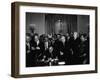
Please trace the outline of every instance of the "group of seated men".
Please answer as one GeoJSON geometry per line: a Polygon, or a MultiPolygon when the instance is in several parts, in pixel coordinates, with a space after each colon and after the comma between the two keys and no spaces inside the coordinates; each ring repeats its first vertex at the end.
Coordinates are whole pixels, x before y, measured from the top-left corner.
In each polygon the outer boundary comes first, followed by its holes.
{"type": "Polygon", "coordinates": [[[63,65],[70,65],[85,64],[89,64],[89,37],[85,34],[80,34],[80,35],[76,32],[72,33],[74,34],[68,34],[68,33],[65,35],[60,34],[56,34],[52,35],[53,34],[48,35],[44,34],[40,35],[40,36],[37,34],[36,33],[32,35],[28,33],[26,35],[26,67],[44,66],[63,65]]]}

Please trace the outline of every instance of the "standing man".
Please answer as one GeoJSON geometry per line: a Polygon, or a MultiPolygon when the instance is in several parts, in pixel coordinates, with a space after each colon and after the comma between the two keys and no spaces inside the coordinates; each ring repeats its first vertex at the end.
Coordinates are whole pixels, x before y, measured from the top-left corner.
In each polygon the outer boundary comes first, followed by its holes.
{"type": "Polygon", "coordinates": [[[37,62],[39,58],[40,54],[41,55],[43,51],[43,44],[44,43],[40,42],[38,34],[36,34],[35,33],[34,38],[33,40],[35,41],[31,41],[32,48],[32,52],[33,56],[32,54],[33,58],[33,66],[37,66],[38,65],[37,62]]]}
{"type": "Polygon", "coordinates": [[[67,41],[65,36],[63,34],[61,37],[61,41],[59,47],[60,45],[60,58],[63,62],[64,60],[66,65],[70,64],[70,56],[71,58],[70,46],[69,41],[67,41]]]}
{"type": "Polygon", "coordinates": [[[27,33],[26,36],[26,67],[31,67],[32,62],[30,61],[32,61],[31,52],[31,47],[30,43],[31,39],[30,34],[27,33]]]}
{"type": "Polygon", "coordinates": [[[76,32],[74,32],[72,41],[71,42],[72,54],[73,54],[72,58],[73,56],[72,60],[73,58],[72,63],[73,64],[78,64],[79,62],[79,48],[80,40],[78,36],[78,33],[76,32]]]}

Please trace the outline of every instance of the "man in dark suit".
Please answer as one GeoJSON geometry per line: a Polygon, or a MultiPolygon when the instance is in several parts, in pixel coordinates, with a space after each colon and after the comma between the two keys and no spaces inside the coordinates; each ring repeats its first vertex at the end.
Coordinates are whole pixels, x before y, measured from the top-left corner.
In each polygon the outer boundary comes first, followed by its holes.
{"type": "Polygon", "coordinates": [[[31,67],[32,62],[31,51],[30,39],[31,40],[30,34],[27,33],[26,36],[26,67],[31,67]]]}
{"type": "Polygon", "coordinates": [[[79,62],[79,50],[80,38],[79,39],[78,34],[79,33],[75,32],[74,31],[73,38],[71,41],[71,45],[72,51],[73,57],[72,55],[73,59],[72,57],[73,61],[72,59],[72,64],[78,64],[79,62]]]}
{"type": "Polygon", "coordinates": [[[67,55],[68,60],[67,58],[67,64],[70,64],[68,65],[72,64],[72,53],[71,42],[71,38],[69,34],[67,34],[66,39],[66,46],[67,44],[66,49],[68,57],[67,55]]]}
{"type": "Polygon", "coordinates": [[[57,37],[55,41],[53,46],[56,53],[56,56],[59,57],[60,57],[60,44],[61,40],[60,42],[61,36],[60,34],[57,34],[57,37]]]}
{"type": "Polygon", "coordinates": [[[86,40],[86,35],[84,34],[83,33],[80,37],[81,40],[79,48],[80,53],[79,56],[79,64],[89,64],[89,43],[87,39],[86,40]]]}
{"type": "Polygon", "coordinates": [[[45,56],[44,59],[44,63],[45,61],[46,65],[50,66],[55,65],[57,65],[58,57],[57,59],[56,53],[53,47],[54,46],[49,46],[49,48],[48,49],[44,51],[43,56],[45,56]]]}
{"type": "Polygon", "coordinates": [[[61,41],[59,45],[60,46],[59,50],[60,48],[60,59],[63,61],[65,61],[65,64],[71,64],[71,59],[70,61],[71,57],[70,44],[70,40],[68,38],[66,41],[66,38],[63,34],[61,37],[61,41]]]}
{"type": "Polygon", "coordinates": [[[33,66],[37,66],[38,65],[37,62],[39,58],[40,54],[41,55],[43,51],[43,44],[44,43],[40,42],[38,34],[36,34],[35,33],[34,38],[33,40],[35,41],[31,41],[32,50],[33,62],[33,66]]]}

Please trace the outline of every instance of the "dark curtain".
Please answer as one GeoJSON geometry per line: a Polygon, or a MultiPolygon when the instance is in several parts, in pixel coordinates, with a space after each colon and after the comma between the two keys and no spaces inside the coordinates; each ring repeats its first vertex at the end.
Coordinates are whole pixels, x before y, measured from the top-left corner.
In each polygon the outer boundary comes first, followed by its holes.
{"type": "Polygon", "coordinates": [[[64,34],[69,33],[70,34],[72,32],[77,31],[77,15],[71,15],[57,14],[46,14],[45,17],[45,24],[46,34],[50,34],[53,33],[51,34],[59,33],[64,34]]]}

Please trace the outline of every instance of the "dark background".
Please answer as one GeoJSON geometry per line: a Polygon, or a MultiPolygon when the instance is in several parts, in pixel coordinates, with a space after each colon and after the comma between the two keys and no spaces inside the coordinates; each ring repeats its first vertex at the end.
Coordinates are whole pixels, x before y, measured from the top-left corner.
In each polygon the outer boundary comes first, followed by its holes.
{"type": "Polygon", "coordinates": [[[28,13],[27,11],[26,16],[26,33],[30,32],[29,31],[29,28],[32,27],[34,27],[36,33],[40,34],[38,35],[44,34],[57,33],[55,34],[59,33],[66,34],[68,31],[68,33],[75,32],[75,31],[79,33],[84,33],[88,34],[89,32],[89,16],[87,15],[75,15],[65,14],[67,15],[63,14],[53,14],[37,13],[28,13]]]}

